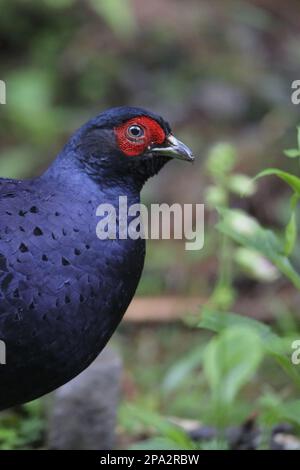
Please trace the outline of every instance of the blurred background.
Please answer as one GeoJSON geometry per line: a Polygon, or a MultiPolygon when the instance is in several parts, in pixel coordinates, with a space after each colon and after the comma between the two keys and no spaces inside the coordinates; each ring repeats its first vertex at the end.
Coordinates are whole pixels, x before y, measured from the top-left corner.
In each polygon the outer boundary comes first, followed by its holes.
{"type": "MultiPolygon", "coordinates": [[[[49,164],[74,130],[91,117],[110,106],[135,105],[151,109],[170,121],[175,135],[191,147],[198,159],[192,166],[177,161],[166,166],[157,177],[148,183],[143,194],[144,202],[207,203],[205,245],[202,251],[185,251],[182,241],[165,241],[149,242],[145,270],[136,298],[112,342],[124,360],[117,430],[117,448],[128,448],[153,435],[152,425],[139,418],[140,412],[174,417],[185,422],[194,419],[208,423],[208,389],[200,366],[201,347],[209,335],[193,326],[193,316],[197,316],[211,294],[218,277],[218,235],[215,228],[217,218],[213,202],[219,195],[209,190],[213,171],[209,166],[220,148],[234,155],[233,172],[251,177],[266,167],[275,166],[297,172],[297,162],[283,158],[283,149],[295,146],[299,107],[291,103],[291,83],[299,78],[300,46],[300,3],[296,0],[226,0],[148,0],[1,0],[0,33],[0,77],[7,85],[7,105],[0,105],[0,175],[8,177],[29,177],[40,174],[49,164]]],[[[234,273],[234,309],[240,313],[282,326],[282,313],[292,322],[297,323],[298,294],[284,281],[266,273],[263,280],[257,272],[245,273],[245,263],[239,262],[234,273]]],[[[0,415],[0,448],[46,448],[47,421],[44,400],[0,415]]],[[[263,179],[247,198],[239,198],[240,185],[230,195],[230,205],[244,209],[265,225],[278,229],[288,221],[289,191],[278,179],[263,179]]],[[[239,422],[248,416],[250,403],[268,387],[287,394],[288,384],[269,366],[258,373],[236,410],[239,422]]]]}

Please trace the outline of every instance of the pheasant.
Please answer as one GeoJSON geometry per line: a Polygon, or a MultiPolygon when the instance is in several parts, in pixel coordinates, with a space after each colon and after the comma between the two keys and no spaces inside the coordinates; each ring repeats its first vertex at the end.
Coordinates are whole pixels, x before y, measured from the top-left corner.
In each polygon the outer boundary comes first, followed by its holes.
{"type": "Polygon", "coordinates": [[[104,348],[123,316],[134,295],[142,273],[145,254],[145,241],[142,237],[135,239],[108,238],[101,239],[96,235],[97,207],[105,203],[117,208],[119,196],[127,196],[128,205],[139,203],[141,189],[148,178],[154,175],[173,157],[191,161],[195,159],[188,147],[174,137],[168,123],[160,117],[143,109],[131,107],[120,107],[107,110],[85,124],[75,133],[45,173],[31,180],[0,179],[0,339],[6,353],[5,364],[0,364],[0,410],[35,399],[66,383],[86,368],[104,348]]]}

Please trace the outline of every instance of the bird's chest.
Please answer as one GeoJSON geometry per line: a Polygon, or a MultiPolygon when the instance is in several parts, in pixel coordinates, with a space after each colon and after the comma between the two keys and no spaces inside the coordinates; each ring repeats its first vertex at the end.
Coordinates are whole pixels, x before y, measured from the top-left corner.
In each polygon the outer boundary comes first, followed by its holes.
{"type": "Polygon", "coordinates": [[[79,331],[91,331],[91,325],[101,326],[103,333],[122,317],[135,291],[142,272],[145,249],[144,240],[140,239],[134,240],[130,238],[119,239],[119,218],[116,219],[117,233],[115,240],[108,237],[100,239],[97,232],[99,221],[97,199],[87,199],[83,204],[79,197],[71,199],[66,198],[48,199],[42,207],[37,204],[31,212],[26,209],[26,216],[20,216],[20,230],[16,231],[9,227],[9,219],[7,223],[9,229],[6,240],[6,270],[2,276],[3,293],[5,298],[1,305],[2,310],[16,312],[20,318],[35,316],[35,321],[39,323],[43,320],[60,329],[60,322],[70,324],[79,331]]]}

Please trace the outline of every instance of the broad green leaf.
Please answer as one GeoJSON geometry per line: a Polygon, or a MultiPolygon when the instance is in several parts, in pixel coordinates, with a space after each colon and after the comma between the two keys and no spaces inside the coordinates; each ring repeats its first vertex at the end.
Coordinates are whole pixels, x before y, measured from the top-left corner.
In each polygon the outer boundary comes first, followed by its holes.
{"type": "Polygon", "coordinates": [[[221,331],[219,335],[211,340],[205,351],[203,364],[204,366],[204,372],[210,385],[214,398],[220,400],[225,406],[231,404],[240,390],[251,378],[255,372],[263,356],[263,350],[259,336],[254,329],[250,329],[240,325],[237,325],[221,331]]]}
{"type": "Polygon", "coordinates": [[[259,336],[267,354],[271,355],[293,381],[300,389],[300,370],[291,363],[290,352],[286,347],[284,340],[273,332],[270,327],[256,320],[233,313],[227,313],[214,311],[206,309],[203,312],[199,327],[207,329],[218,333],[234,326],[242,326],[247,327],[249,331],[254,330],[259,336]]]}
{"type": "Polygon", "coordinates": [[[293,190],[295,192],[300,195],[300,178],[299,178],[292,174],[275,168],[269,168],[260,172],[255,178],[255,179],[260,178],[265,176],[274,175],[278,177],[287,183],[293,190]]]}

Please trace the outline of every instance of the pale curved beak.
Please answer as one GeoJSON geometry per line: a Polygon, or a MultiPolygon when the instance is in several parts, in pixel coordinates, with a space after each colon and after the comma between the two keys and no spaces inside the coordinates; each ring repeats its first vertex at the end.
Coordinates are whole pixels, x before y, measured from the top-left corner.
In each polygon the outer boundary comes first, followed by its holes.
{"type": "Polygon", "coordinates": [[[194,161],[194,156],[191,150],[182,142],[176,139],[171,133],[167,138],[165,143],[159,147],[149,148],[149,151],[154,155],[167,156],[187,161],[194,161]]]}

